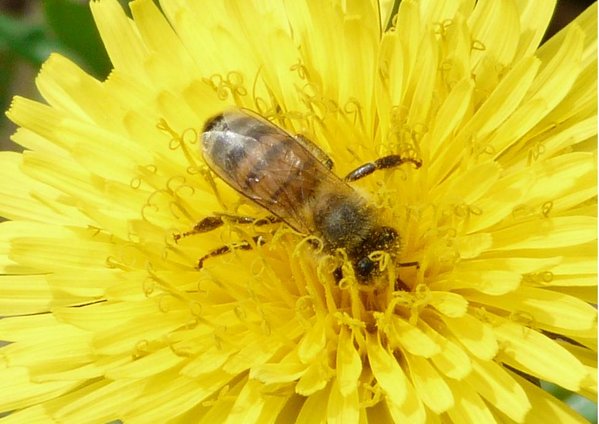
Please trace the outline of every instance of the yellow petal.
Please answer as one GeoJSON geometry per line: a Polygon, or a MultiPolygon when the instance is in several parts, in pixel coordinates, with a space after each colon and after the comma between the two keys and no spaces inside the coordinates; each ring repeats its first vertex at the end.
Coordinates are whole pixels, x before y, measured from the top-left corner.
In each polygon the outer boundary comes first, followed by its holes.
{"type": "Polygon", "coordinates": [[[522,4],[518,3],[517,6],[520,10],[520,24],[521,28],[520,41],[516,57],[523,57],[533,53],[540,43],[545,33],[545,31],[552,17],[555,6],[556,0],[534,0],[522,4]]]}
{"type": "Polygon", "coordinates": [[[495,295],[500,295],[512,292],[519,287],[522,277],[520,273],[506,271],[494,269],[490,266],[480,270],[470,269],[468,263],[464,263],[462,270],[455,270],[447,280],[441,280],[432,285],[436,290],[453,290],[465,288],[479,291],[486,294],[495,295]]]}
{"type": "Polygon", "coordinates": [[[29,374],[26,368],[22,367],[0,368],[0,391],[4,394],[0,399],[0,407],[4,410],[9,411],[26,407],[31,404],[40,403],[46,400],[54,398],[78,385],[78,381],[62,381],[35,383],[31,381],[29,374]]]}
{"type": "Polygon", "coordinates": [[[493,361],[483,361],[473,360],[473,372],[464,380],[468,383],[492,405],[504,413],[516,422],[523,422],[527,412],[531,409],[531,405],[527,397],[525,392],[517,382],[511,378],[507,371],[493,361]]]}
{"type": "Polygon", "coordinates": [[[506,321],[493,329],[501,345],[501,350],[498,356],[498,360],[502,361],[513,367],[522,369],[526,372],[538,376],[542,379],[553,382],[572,391],[578,390],[582,381],[586,375],[586,370],[577,358],[555,342],[534,330],[506,321]]]}
{"type": "Polygon", "coordinates": [[[326,342],[325,329],[325,321],[319,318],[314,325],[309,329],[301,340],[298,347],[298,356],[303,363],[308,363],[315,357],[323,351],[326,342]]]}
{"type": "Polygon", "coordinates": [[[33,341],[44,335],[47,335],[51,330],[66,331],[78,331],[71,326],[60,323],[52,314],[34,314],[26,316],[16,317],[9,320],[0,320],[0,339],[10,342],[25,341],[29,340],[33,341]]]}
{"type": "Polygon", "coordinates": [[[500,175],[500,168],[498,164],[494,162],[485,162],[463,172],[457,177],[450,180],[446,183],[437,185],[435,189],[430,193],[431,197],[437,199],[441,202],[470,204],[474,203],[490,189],[496,182],[500,175]],[[472,181],[476,181],[475,185],[470,184],[472,181]]]}
{"type": "Polygon", "coordinates": [[[68,296],[61,298],[54,296],[45,276],[31,276],[5,275],[0,277],[0,314],[7,316],[36,313],[47,312],[52,304],[61,304],[68,303],[73,299],[68,296]]]}
{"type": "Polygon", "coordinates": [[[337,384],[333,383],[330,393],[327,411],[327,423],[334,423],[343,424],[347,423],[351,424],[360,422],[360,405],[357,387],[354,387],[353,390],[345,394],[341,393],[337,384]]]}
{"type": "Polygon", "coordinates": [[[55,419],[61,420],[67,422],[83,422],[89,418],[90,411],[92,411],[94,417],[104,421],[108,421],[116,419],[115,409],[121,409],[125,406],[131,406],[144,389],[144,385],[140,385],[137,380],[132,380],[108,381],[104,380],[90,384],[83,393],[72,399],[61,399],[55,414],[55,419]]]}
{"type": "Polygon", "coordinates": [[[446,340],[442,345],[442,351],[431,358],[437,369],[445,375],[456,380],[461,380],[471,372],[472,368],[471,360],[470,358],[461,347],[449,340],[446,340]]]}
{"type": "Polygon", "coordinates": [[[572,146],[593,138],[597,132],[597,122],[593,116],[564,126],[563,130],[558,132],[549,134],[547,138],[542,142],[541,149],[548,155],[552,155],[569,146],[572,146]]]}
{"type": "Polygon", "coordinates": [[[504,124],[493,136],[489,142],[498,156],[511,144],[518,141],[567,95],[579,72],[583,43],[583,36],[582,31],[573,28],[564,42],[560,50],[545,67],[541,70],[529,92],[530,98],[509,117],[504,124]]]}
{"type": "Polygon", "coordinates": [[[47,411],[40,404],[35,406],[31,407],[10,413],[8,416],[2,417],[4,424],[19,424],[25,422],[35,424],[41,424],[51,422],[53,419],[47,411]]]}
{"type": "MultiPolygon", "coordinates": [[[[161,422],[173,419],[173,410],[182,413],[213,394],[223,386],[231,379],[231,375],[219,370],[196,379],[169,374],[159,374],[146,385],[143,396],[136,398],[121,419],[125,421],[146,422],[155,420],[161,422]]],[[[102,406],[106,405],[105,401],[102,406]]]]}
{"type": "Polygon", "coordinates": [[[488,193],[493,195],[484,196],[476,202],[476,206],[482,212],[479,214],[470,214],[468,220],[465,224],[467,234],[472,234],[492,226],[512,214],[514,209],[520,204],[525,195],[526,195],[533,180],[528,170],[524,171],[519,171],[503,176],[490,188],[488,193]]]}
{"type": "Polygon", "coordinates": [[[467,310],[468,302],[465,298],[458,294],[446,291],[434,290],[436,291],[431,291],[430,296],[429,304],[446,316],[451,317],[460,317],[466,314],[467,310]]]}
{"type": "Polygon", "coordinates": [[[427,420],[427,412],[420,398],[416,395],[416,391],[408,381],[407,395],[405,402],[400,406],[388,398],[386,402],[386,405],[392,418],[395,423],[404,423],[424,424],[427,420]]]}
{"type": "Polygon", "coordinates": [[[407,119],[407,125],[413,127],[422,122],[427,122],[430,113],[431,103],[434,93],[434,83],[436,76],[435,71],[439,65],[438,62],[438,52],[434,47],[435,43],[433,36],[421,38],[420,53],[414,66],[421,70],[414,83],[414,87],[407,93],[412,97],[403,101],[410,106],[407,119]]]}
{"type": "Polygon", "coordinates": [[[348,330],[342,326],[339,336],[336,359],[337,383],[337,389],[333,388],[332,390],[338,390],[342,396],[347,396],[356,391],[358,386],[358,380],[362,370],[362,362],[360,356],[356,350],[351,336],[348,330]]]}
{"type": "Polygon", "coordinates": [[[11,184],[1,184],[0,189],[0,206],[5,213],[5,217],[16,220],[43,222],[52,222],[83,226],[88,224],[89,220],[77,211],[65,205],[61,207],[52,203],[59,198],[60,192],[48,186],[26,176],[20,171],[21,156],[13,152],[0,152],[0,180],[5,181],[11,181],[11,184]]]}
{"type": "Polygon", "coordinates": [[[426,358],[408,355],[406,357],[409,365],[410,375],[412,383],[423,403],[436,414],[440,414],[446,411],[453,406],[454,402],[453,396],[451,390],[444,380],[426,358]]]}
{"type": "Polygon", "coordinates": [[[527,417],[526,422],[533,424],[544,424],[552,422],[557,422],[567,424],[587,424],[588,420],[577,414],[570,406],[565,403],[560,401],[544,390],[532,384],[525,379],[514,373],[511,375],[525,391],[528,398],[531,404],[531,410],[535,413],[530,413],[527,417]]]}
{"type": "Polygon", "coordinates": [[[325,361],[326,358],[321,357],[308,366],[306,370],[300,378],[295,388],[296,392],[304,396],[311,396],[315,393],[325,388],[332,375],[332,370],[330,369],[325,361]]]}
{"type": "MultiPolygon", "coordinates": [[[[237,351],[233,348],[227,348],[214,344],[204,350],[192,359],[181,369],[180,373],[189,377],[199,377],[200,375],[210,373],[218,369],[225,364],[231,355],[237,351]]],[[[257,377],[258,381],[262,379],[257,377]]]]}
{"type": "Polygon", "coordinates": [[[97,331],[95,335],[94,344],[96,351],[107,355],[133,351],[136,345],[169,332],[179,327],[182,319],[189,314],[182,312],[169,312],[171,313],[154,314],[135,317],[127,322],[127,325],[122,325],[116,328],[106,327],[101,331],[97,331]]]}
{"type": "MultiPolygon", "coordinates": [[[[472,28],[474,39],[479,41],[485,46],[485,50],[489,52],[493,52],[493,57],[499,64],[504,65],[510,64],[515,55],[519,40],[520,32],[520,22],[515,2],[511,1],[506,1],[502,2],[478,2],[470,18],[469,23],[472,28]],[[511,28],[510,34],[505,34],[504,28],[511,28]]],[[[482,57],[486,53],[480,53],[482,57]]]]}
{"type": "Polygon", "coordinates": [[[129,321],[137,319],[142,319],[148,315],[159,311],[159,306],[150,301],[141,301],[139,302],[130,302],[126,304],[120,303],[99,303],[83,308],[71,308],[67,307],[54,309],[54,315],[61,321],[89,331],[94,331],[125,326],[129,321]]]}
{"type": "Polygon", "coordinates": [[[475,294],[470,298],[475,301],[517,313],[524,313],[529,315],[536,324],[553,331],[562,331],[563,329],[586,330],[595,328],[597,323],[597,309],[575,297],[549,290],[534,288],[523,287],[516,292],[499,297],[475,294]]]}
{"type": "Polygon", "coordinates": [[[454,86],[445,99],[438,112],[433,126],[431,130],[431,134],[429,146],[432,161],[439,160],[443,160],[436,153],[437,149],[441,148],[443,144],[456,128],[462,121],[468,109],[469,103],[474,87],[473,81],[469,78],[462,80],[454,86]]]}
{"type": "Polygon", "coordinates": [[[592,48],[597,39],[596,33],[597,25],[597,4],[593,3],[588,7],[579,15],[565,28],[541,45],[536,54],[542,59],[547,62],[555,55],[560,48],[568,34],[570,27],[577,26],[583,30],[585,34],[585,47],[591,47],[591,51],[594,50],[594,53],[590,53],[596,55],[596,48],[592,48]]]}
{"type": "Polygon", "coordinates": [[[227,362],[223,365],[222,369],[232,374],[237,374],[258,364],[266,363],[276,352],[282,342],[271,337],[266,337],[262,335],[256,335],[251,333],[246,335],[247,340],[242,345],[243,347],[237,352],[228,358],[227,362]]]}
{"type": "Polygon", "coordinates": [[[294,381],[303,375],[306,370],[307,366],[299,361],[297,355],[291,354],[289,356],[275,363],[260,364],[253,367],[250,371],[250,378],[260,381],[266,384],[281,383],[286,383],[294,381]]]}
{"type": "Polygon", "coordinates": [[[10,366],[19,367],[27,367],[32,379],[36,380],[37,376],[75,368],[93,361],[93,354],[90,341],[91,335],[68,327],[60,336],[65,338],[58,338],[47,335],[39,340],[45,343],[41,344],[36,340],[31,340],[27,342],[14,343],[4,347],[3,354],[6,361],[10,366]],[[69,339],[69,343],[65,343],[65,339],[69,339]]]}
{"type": "MultiPolygon", "coordinates": [[[[180,72],[189,72],[192,63],[179,39],[160,10],[152,1],[142,0],[137,0],[131,3],[131,12],[135,21],[141,37],[146,45],[153,51],[158,53],[163,58],[173,66],[177,63],[180,67],[180,72]]],[[[188,74],[184,76],[180,75],[181,81],[189,78],[188,74]]]]}
{"type": "Polygon", "coordinates": [[[374,336],[368,335],[367,347],[369,362],[374,376],[389,400],[397,406],[401,406],[404,402],[406,398],[408,381],[403,370],[394,356],[381,346],[380,341],[374,336]]]}
{"type": "Polygon", "coordinates": [[[390,333],[391,341],[412,354],[429,358],[437,354],[441,351],[441,347],[439,343],[427,335],[426,333],[416,326],[409,323],[400,318],[393,316],[391,319],[392,324],[390,333]]]}
{"type": "Polygon", "coordinates": [[[549,218],[542,220],[534,220],[519,224],[513,225],[505,229],[493,233],[493,241],[492,250],[524,249],[541,249],[549,247],[554,248],[581,244],[595,239],[597,226],[596,218],[587,216],[565,216],[563,217],[549,218]]]}
{"type": "Polygon", "coordinates": [[[490,325],[483,322],[470,315],[470,313],[458,318],[451,318],[447,317],[443,318],[449,329],[453,334],[456,340],[469,350],[475,356],[484,360],[489,360],[493,358],[497,352],[498,348],[497,341],[490,325]]]}
{"type": "Polygon", "coordinates": [[[493,423],[497,422],[486,404],[469,384],[458,383],[448,380],[447,382],[451,389],[455,400],[454,407],[447,411],[448,416],[456,423],[470,423],[474,424],[483,423],[493,423]]]}
{"type": "Polygon", "coordinates": [[[142,67],[144,63],[144,56],[146,49],[142,43],[138,33],[128,20],[122,9],[115,0],[106,1],[91,3],[90,6],[106,49],[115,68],[133,76],[135,75],[140,76],[145,74],[142,67]]]}
{"type": "Polygon", "coordinates": [[[115,380],[124,379],[133,379],[149,377],[159,372],[174,368],[184,361],[184,357],[175,354],[170,347],[166,347],[134,360],[126,364],[114,368],[106,373],[107,377],[115,380]]]}
{"type": "Polygon", "coordinates": [[[297,423],[300,424],[325,423],[327,418],[329,394],[330,388],[321,390],[313,394],[306,399],[297,418],[297,423]]]}
{"type": "Polygon", "coordinates": [[[261,390],[263,386],[262,383],[252,380],[248,380],[237,397],[226,422],[228,424],[234,424],[242,422],[256,422],[264,406],[265,402],[264,396],[262,396],[261,390]]]}
{"type": "MultiPolygon", "coordinates": [[[[534,184],[530,188],[527,198],[527,203],[533,205],[537,203],[543,203],[548,199],[552,199],[553,204],[552,213],[554,209],[560,210],[565,207],[560,205],[560,200],[566,196],[576,193],[580,190],[582,195],[584,186],[588,185],[587,179],[596,179],[596,163],[593,154],[582,152],[572,152],[542,162],[533,167],[535,174],[534,184]]],[[[585,198],[578,198],[579,203],[585,200],[585,198]]]]}

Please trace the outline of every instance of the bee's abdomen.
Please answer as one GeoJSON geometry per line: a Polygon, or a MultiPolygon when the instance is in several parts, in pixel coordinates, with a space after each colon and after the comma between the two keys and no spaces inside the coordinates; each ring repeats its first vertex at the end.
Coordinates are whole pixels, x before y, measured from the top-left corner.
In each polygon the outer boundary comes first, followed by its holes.
{"type": "Polygon", "coordinates": [[[211,169],[235,189],[275,213],[279,212],[273,205],[279,205],[282,210],[293,208],[301,208],[312,196],[319,183],[317,176],[324,171],[314,168],[322,165],[308,152],[300,146],[295,139],[273,126],[267,125],[250,117],[242,115],[233,117],[218,116],[208,121],[202,139],[202,148],[205,160],[211,169]]]}

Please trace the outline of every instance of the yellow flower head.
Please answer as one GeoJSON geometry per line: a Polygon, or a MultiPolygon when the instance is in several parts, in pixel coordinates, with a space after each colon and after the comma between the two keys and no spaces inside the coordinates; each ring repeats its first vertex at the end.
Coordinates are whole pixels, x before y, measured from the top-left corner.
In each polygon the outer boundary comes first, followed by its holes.
{"type": "Polygon", "coordinates": [[[0,337],[10,343],[0,349],[0,411],[13,411],[4,422],[269,423],[581,422],[582,418],[538,386],[542,379],[595,400],[597,384],[596,175],[597,92],[596,5],[539,48],[555,3],[547,0],[403,0],[396,15],[390,3],[364,0],[267,2],[162,0],[159,8],[150,0],[134,0],[129,19],[115,0],[99,0],[90,5],[114,68],[107,81],[98,82],[59,54],[49,57],[36,82],[46,104],[16,97],[7,116],[21,127],[12,137],[26,152],[0,154],[0,213],[9,220],[0,225],[0,337]],[[247,113],[248,121],[213,136],[234,138],[246,163],[231,153],[225,172],[215,168],[202,131],[208,119],[224,112],[229,117],[247,113]],[[390,155],[408,162],[346,183],[339,180],[359,166],[390,155]],[[391,228],[396,236],[354,250],[351,237],[363,240],[377,228],[391,228]],[[340,210],[338,203],[318,208],[332,192],[342,199],[364,199],[357,209],[340,210]],[[338,214],[335,238],[327,237],[317,220],[338,214]],[[285,135],[274,139],[288,147],[270,146],[260,137],[266,130],[285,135]],[[373,269],[366,279],[359,276],[361,258],[373,269]],[[243,137],[263,143],[251,152],[243,137]],[[291,162],[291,154],[302,151],[302,162],[291,162]],[[255,197],[268,181],[278,184],[255,197]],[[362,235],[355,223],[369,219],[362,235]]]}

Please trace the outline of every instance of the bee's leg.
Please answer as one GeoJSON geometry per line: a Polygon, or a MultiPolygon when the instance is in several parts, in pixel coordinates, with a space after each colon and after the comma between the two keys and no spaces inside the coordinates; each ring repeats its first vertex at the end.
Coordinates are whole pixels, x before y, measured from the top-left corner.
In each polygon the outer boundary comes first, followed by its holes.
{"type": "Polygon", "coordinates": [[[222,219],[224,217],[226,222],[231,222],[237,224],[252,224],[258,226],[268,225],[281,222],[281,218],[271,215],[262,218],[258,218],[247,216],[236,215],[224,213],[215,213],[215,217],[222,219]]]}
{"type": "Polygon", "coordinates": [[[262,218],[257,218],[245,216],[232,215],[221,213],[214,216],[210,216],[203,219],[199,222],[189,231],[182,233],[178,233],[174,234],[175,242],[182,238],[192,235],[211,231],[223,225],[226,221],[238,224],[244,224],[265,225],[280,222],[280,218],[273,216],[269,216],[262,218]]]}
{"type": "MultiPolygon", "coordinates": [[[[402,280],[398,277],[395,282],[395,291],[411,291],[411,288],[402,280]]],[[[396,267],[415,267],[419,270],[420,266],[419,262],[415,261],[411,262],[398,263],[396,267]]]]}
{"type": "Polygon", "coordinates": [[[332,160],[322,149],[309,139],[298,133],[295,137],[296,141],[299,143],[313,155],[324,165],[331,171],[334,165],[332,160]]]}
{"type": "MultiPolygon", "coordinates": [[[[250,250],[253,248],[253,244],[247,241],[242,241],[231,246],[224,245],[218,248],[205,255],[199,259],[196,268],[199,270],[203,268],[204,263],[206,259],[229,253],[235,250],[250,250]]],[[[256,245],[260,246],[265,244],[266,242],[262,236],[253,236],[252,239],[256,245]]]]}
{"type": "Polygon", "coordinates": [[[419,262],[415,261],[412,262],[408,262],[398,263],[397,266],[400,267],[415,267],[419,270],[420,266],[419,262]]]}
{"type": "Polygon", "coordinates": [[[344,178],[345,181],[350,182],[358,180],[373,173],[374,171],[384,169],[394,168],[406,163],[412,163],[417,170],[422,164],[420,160],[409,157],[403,157],[400,155],[394,154],[392,155],[384,156],[372,162],[364,164],[352,171],[344,178]]]}
{"type": "Polygon", "coordinates": [[[399,278],[398,277],[395,281],[394,290],[397,291],[404,291],[408,292],[411,291],[410,287],[402,280],[399,278]]]}

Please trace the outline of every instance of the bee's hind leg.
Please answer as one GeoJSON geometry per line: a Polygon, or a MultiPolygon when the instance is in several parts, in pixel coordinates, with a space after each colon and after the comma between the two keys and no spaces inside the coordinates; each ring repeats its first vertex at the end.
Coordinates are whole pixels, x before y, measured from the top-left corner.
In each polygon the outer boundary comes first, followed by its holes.
{"type": "Polygon", "coordinates": [[[365,163],[349,173],[344,179],[346,182],[353,182],[373,173],[373,172],[377,170],[394,168],[402,165],[406,163],[412,163],[417,170],[423,164],[420,160],[409,157],[403,157],[397,154],[394,154],[385,156],[378,159],[373,162],[365,163]]]}
{"type": "MultiPolygon", "coordinates": [[[[218,248],[210,252],[199,259],[195,269],[202,270],[205,260],[214,257],[230,253],[234,250],[252,250],[255,245],[247,241],[242,241],[230,246],[225,245],[218,248]]],[[[262,236],[255,236],[251,238],[256,245],[261,246],[265,244],[266,242],[262,236]]]]}
{"type": "Polygon", "coordinates": [[[200,221],[189,231],[181,233],[177,233],[173,235],[176,242],[182,238],[197,234],[208,232],[220,227],[226,222],[231,222],[237,224],[243,224],[266,225],[276,223],[281,221],[280,218],[273,216],[269,216],[262,218],[258,218],[246,216],[231,215],[223,213],[218,213],[213,216],[206,217],[200,221]]]}

